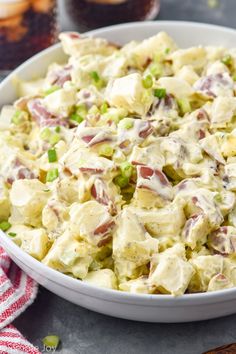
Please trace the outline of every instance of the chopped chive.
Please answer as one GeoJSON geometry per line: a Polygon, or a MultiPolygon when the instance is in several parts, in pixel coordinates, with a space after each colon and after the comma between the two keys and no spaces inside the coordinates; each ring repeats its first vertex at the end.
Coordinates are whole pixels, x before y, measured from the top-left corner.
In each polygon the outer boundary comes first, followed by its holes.
{"type": "Polygon", "coordinates": [[[55,149],[51,149],[47,151],[48,155],[48,160],[51,164],[52,163],[57,161],[57,154],[55,149]]]}
{"type": "Polygon", "coordinates": [[[56,168],[54,169],[52,169],[47,172],[46,181],[49,182],[53,182],[57,177],[58,179],[59,173],[57,168],[56,168]]]}
{"type": "Polygon", "coordinates": [[[46,96],[51,94],[52,93],[53,93],[58,90],[60,89],[60,87],[56,85],[53,86],[48,89],[44,91],[44,93],[46,96]]]}
{"type": "Polygon", "coordinates": [[[60,126],[56,126],[58,127],[55,127],[55,132],[59,133],[61,131],[61,127],[60,126]]]}
{"type": "Polygon", "coordinates": [[[232,77],[233,81],[236,81],[236,75],[235,73],[232,77]]]}
{"type": "Polygon", "coordinates": [[[158,88],[154,90],[154,96],[160,99],[165,98],[166,94],[166,89],[164,88],[158,88]]]}
{"type": "Polygon", "coordinates": [[[105,102],[101,105],[100,110],[102,114],[103,114],[107,113],[108,107],[107,103],[105,102]]]}
{"type": "Polygon", "coordinates": [[[45,128],[41,131],[40,135],[41,139],[46,140],[48,140],[50,138],[51,132],[49,128],[45,128]]]}
{"type": "Polygon", "coordinates": [[[99,155],[101,156],[110,157],[112,156],[114,151],[112,147],[111,146],[107,144],[104,144],[100,147],[99,151],[99,155]]]}
{"type": "Polygon", "coordinates": [[[15,237],[17,234],[13,232],[9,232],[8,235],[11,237],[15,237]]]}
{"type": "Polygon", "coordinates": [[[231,56],[230,55],[226,55],[222,58],[221,62],[227,66],[233,65],[232,64],[233,61],[231,56]]]}
{"type": "Polygon", "coordinates": [[[165,50],[165,54],[169,54],[170,52],[170,48],[166,48],[165,50]]]}
{"type": "Polygon", "coordinates": [[[0,229],[3,231],[7,231],[11,226],[11,224],[7,221],[2,221],[0,224],[0,229]]]}
{"type": "Polygon", "coordinates": [[[94,82],[98,83],[100,80],[100,78],[97,72],[95,71],[94,71],[90,73],[90,75],[94,82]]]}
{"type": "Polygon", "coordinates": [[[153,84],[153,79],[151,75],[147,75],[142,81],[143,87],[147,89],[151,88],[153,84]]]}
{"type": "Polygon", "coordinates": [[[126,178],[130,178],[133,172],[133,167],[131,163],[130,165],[130,163],[126,161],[127,162],[124,162],[120,165],[121,175],[126,178]]]}
{"type": "Polygon", "coordinates": [[[54,145],[58,143],[59,142],[61,138],[59,134],[57,133],[55,133],[51,135],[49,139],[49,143],[52,145],[54,145]]]}
{"type": "Polygon", "coordinates": [[[125,177],[121,175],[120,175],[116,177],[115,177],[114,181],[116,185],[117,185],[121,188],[123,188],[127,186],[129,182],[129,178],[125,177]]]}
{"type": "Polygon", "coordinates": [[[49,335],[45,337],[42,340],[43,343],[45,347],[49,347],[55,349],[58,347],[60,340],[59,336],[55,335],[49,335]]]}
{"type": "Polygon", "coordinates": [[[70,120],[77,122],[79,124],[84,120],[82,116],[76,113],[73,113],[72,115],[71,113],[70,120]]]}

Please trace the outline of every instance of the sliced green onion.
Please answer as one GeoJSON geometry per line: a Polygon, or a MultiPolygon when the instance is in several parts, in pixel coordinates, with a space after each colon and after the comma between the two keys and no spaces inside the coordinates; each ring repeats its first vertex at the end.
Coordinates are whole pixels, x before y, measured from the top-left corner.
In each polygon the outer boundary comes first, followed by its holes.
{"type": "Polygon", "coordinates": [[[128,130],[132,128],[133,128],[134,124],[134,122],[132,121],[126,121],[124,125],[124,128],[128,130]]]}
{"type": "Polygon", "coordinates": [[[226,55],[222,58],[221,62],[227,66],[233,65],[232,64],[233,61],[231,56],[230,55],[226,55]]]}
{"type": "Polygon", "coordinates": [[[56,168],[54,169],[52,169],[47,172],[46,181],[49,182],[53,182],[57,177],[58,179],[59,173],[57,168],[56,168]]]}
{"type": "Polygon", "coordinates": [[[132,118],[124,118],[119,124],[119,126],[123,129],[129,130],[129,129],[133,128],[134,124],[134,122],[132,118]]]}
{"type": "Polygon", "coordinates": [[[59,142],[61,138],[59,134],[57,133],[55,133],[51,135],[49,139],[49,143],[52,145],[54,145],[58,143],[59,142]]]}
{"type": "Polygon", "coordinates": [[[60,87],[56,85],[53,86],[48,89],[44,91],[44,93],[46,96],[51,94],[52,93],[53,93],[61,88],[62,87],[60,87]]]}
{"type": "Polygon", "coordinates": [[[81,104],[77,106],[76,105],[76,109],[75,113],[82,117],[84,119],[86,118],[88,111],[88,110],[85,104],[81,104]]]}
{"type": "Polygon", "coordinates": [[[154,90],[154,96],[159,98],[160,99],[165,98],[166,94],[166,89],[164,88],[158,88],[154,90]]]}
{"type": "Polygon", "coordinates": [[[129,182],[129,178],[125,177],[121,175],[120,175],[116,177],[115,177],[114,181],[116,185],[117,185],[121,188],[123,188],[127,186],[129,182]]]}
{"type": "Polygon", "coordinates": [[[94,71],[90,73],[90,75],[93,81],[97,83],[100,81],[100,78],[97,72],[95,71],[94,71]]]}
{"type": "Polygon", "coordinates": [[[169,54],[170,52],[170,48],[166,48],[165,50],[165,54],[169,54]]]}
{"type": "Polygon", "coordinates": [[[51,149],[47,151],[48,155],[48,160],[51,164],[52,163],[57,161],[57,154],[55,149],[51,149]]]}
{"type": "Polygon", "coordinates": [[[236,81],[236,75],[235,73],[232,77],[233,81],[236,81]]]}
{"type": "Polygon", "coordinates": [[[71,113],[70,120],[77,122],[79,124],[84,120],[83,117],[76,113],[73,113],[72,115],[71,113]]]}
{"type": "Polygon", "coordinates": [[[111,146],[107,144],[103,144],[99,149],[99,155],[101,156],[110,157],[112,156],[114,151],[112,147],[111,146]]]}
{"type": "Polygon", "coordinates": [[[12,225],[7,221],[2,221],[0,224],[0,229],[3,231],[7,231],[12,225]]]}
{"type": "Polygon", "coordinates": [[[11,237],[15,237],[17,234],[13,232],[9,232],[8,235],[11,237]]]}
{"type": "Polygon", "coordinates": [[[48,140],[50,138],[51,132],[49,128],[45,128],[41,131],[40,135],[41,139],[46,140],[48,140]]]}
{"type": "Polygon", "coordinates": [[[20,110],[16,110],[11,119],[11,122],[16,125],[20,124],[25,118],[26,120],[28,116],[27,112],[20,110]]]}
{"type": "Polygon", "coordinates": [[[108,113],[107,112],[108,108],[108,104],[105,102],[101,105],[100,110],[102,114],[108,113]]]}
{"type": "Polygon", "coordinates": [[[126,178],[130,178],[133,172],[133,168],[132,164],[131,164],[128,162],[124,162],[120,165],[121,175],[126,178]]]}
{"type": "Polygon", "coordinates": [[[55,128],[55,132],[59,133],[61,131],[61,127],[59,126],[58,126],[55,128]]]}
{"type": "Polygon", "coordinates": [[[215,195],[214,198],[215,202],[220,203],[222,203],[222,198],[220,194],[219,193],[215,195]]]}
{"type": "Polygon", "coordinates": [[[16,111],[13,116],[11,120],[12,123],[16,124],[16,125],[20,123],[20,119],[21,111],[16,111]]]}
{"type": "Polygon", "coordinates": [[[100,114],[100,112],[97,106],[95,105],[94,105],[89,109],[88,113],[94,115],[100,114]]]}
{"type": "Polygon", "coordinates": [[[208,0],[207,3],[208,3],[208,7],[214,9],[218,7],[219,7],[219,0],[208,0]]]}
{"type": "Polygon", "coordinates": [[[186,113],[191,112],[191,105],[188,99],[184,98],[177,100],[178,105],[180,110],[180,112],[182,115],[186,113]]]}
{"type": "Polygon", "coordinates": [[[58,347],[60,340],[60,338],[56,335],[49,335],[45,337],[42,340],[43,343],[45,347],[48,347],[56,349],[58,347]]]}
{"type": "Polygon", "coordinates": [[[147,89],[151,88],[153,85],[153,79],[151,75],[147,75],[142,81],[143,87],[147,89]]]}
{"type": "Polygon", "coordinates": [[[163,70],[162,65],[159,63],[155,63],[151,64],[149,68],[150,72],[154,77],[158,77],[162,76],[163,70]]]}

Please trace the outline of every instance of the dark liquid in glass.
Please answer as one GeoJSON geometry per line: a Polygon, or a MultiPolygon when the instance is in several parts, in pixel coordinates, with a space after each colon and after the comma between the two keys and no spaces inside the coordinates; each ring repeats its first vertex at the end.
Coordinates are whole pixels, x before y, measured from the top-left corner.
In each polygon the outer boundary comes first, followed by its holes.
{"type": "Polygon", "coordinates": [[[80,26],[83,30],[96,28],[118,23],[127,22],[137,21],[141,20],[152,19],[156,16],[159,10],[159,0],[128,0],[112,4],[111,1],[106,3],[106,0],[102,1],[90,0],[66,0],[65,4],[71,17],[74,22],[80,26]]]}
{"type": "MultiPolygon", "coordinates": [[[[14,14],[14,16],[7,18],[0,18],[0,73],[6,73],[13,69],[33,55],[55,43],[57,36],[56,11],[56,1],[52,0],[42,0],[40,6],[33,6],[33,0],[31,4],[24,13],[18,14],[14,14]]],[[[0,16],[1,14],[1,1],[0,3],[0,16]]]]}

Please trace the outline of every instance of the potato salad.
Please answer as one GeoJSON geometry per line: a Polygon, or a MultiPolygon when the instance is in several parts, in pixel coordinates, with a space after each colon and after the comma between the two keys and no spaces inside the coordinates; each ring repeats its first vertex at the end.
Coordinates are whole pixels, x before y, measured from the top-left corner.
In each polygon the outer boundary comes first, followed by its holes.
{"type": "Polygon", "coordinates": [[[19,98],[13,104],[2,107],[0,118],[0,227],[21,249],[47,266],[82,281],[100,287],[133,293],[181,295],[187,293],[216,291],[236,286],[236,80],[236,49],[227,49],[223,47],[203,46],[180,49],[168,34],[161,32],[141,42],[133,41],[122,47],[102,39],[82,36],[73,31],[60,34],[63,50],[69,56],[65,64],[52,63],[44,78],[26,82],[18,82],[19,98]]]}

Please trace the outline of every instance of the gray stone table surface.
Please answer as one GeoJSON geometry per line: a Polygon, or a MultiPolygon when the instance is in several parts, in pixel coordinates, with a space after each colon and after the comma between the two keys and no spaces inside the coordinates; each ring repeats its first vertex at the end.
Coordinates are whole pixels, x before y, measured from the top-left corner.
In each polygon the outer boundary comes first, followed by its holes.
{"type": "MultiPolygon", "coordinates": [[[[209,349],[228,343],[236,342],[236,315],[230,316],[224,318],[202,322],[181,324],[159,324],[141,323],[118,319],[98,314],[74,305],[60,298],[41,287],[35,303],[15,321],[15,325],[28,339],[42,350],[41,338],[51,333],[55,333],[60,336],[62,344],[57,352],[64,354],[73,354],[77,353],[86,354],[155,354],[200,354],[209,349]]],[[[219,8],[213,9],[208,8],[206,0],[162,0],[161,11],[157,19],[164,20],[184,20],[204,22],[236,27],[236,0],[221,0],[219,8]]],[[[65,30],[76,29],[70,22],[66,15],[61,3],[61,13],[60,18],[61,28],[65,30]]]]}

